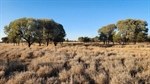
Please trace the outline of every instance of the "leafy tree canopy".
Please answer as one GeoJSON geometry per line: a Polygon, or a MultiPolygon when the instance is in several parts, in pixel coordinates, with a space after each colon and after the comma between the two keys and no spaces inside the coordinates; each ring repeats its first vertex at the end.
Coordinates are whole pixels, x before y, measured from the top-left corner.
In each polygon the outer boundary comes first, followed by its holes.
{"type": "Polygon", "coordinates": [[[4,28],[5,34],[7,34],[9,39],[11,40],[12,39],[19,42],[22,39],[26,40],[26,43],[27,41],[29,48],[35,41],[39,42],[39,44],[43,41],[41,40],[46,40],[46,41],[48,45],[49,41],[52,41],[56,43],[58,42],[62,42],[65,40],[62,40],[66,35],[65,31],[62,25],[58,23],[57,23],[52,19],[42,19],[26,18],[21,18],[16,20],[15,20],[11,22],[10,23],[10,24],[5,26],[4,28]]]}

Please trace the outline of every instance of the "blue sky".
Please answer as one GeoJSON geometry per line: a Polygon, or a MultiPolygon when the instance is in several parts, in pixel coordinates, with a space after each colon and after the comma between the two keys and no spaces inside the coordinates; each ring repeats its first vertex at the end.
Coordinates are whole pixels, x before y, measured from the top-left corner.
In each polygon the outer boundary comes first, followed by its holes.
{"type": "Polygon", "coordinates": [[[98,29],[109,24],[115,24],[117,21],[131,18],[132,19],[137,19],[146,20],[149,24],[148,29],[149,27],[149,35],[150,33],[150,0],[0,0],[0,38],[7,35],[5,35],[3,30],[5,25],[9,25],[10,22],[16,19],[24,17],[40,18],[44,18],[53,19],[57,22],[62,24],[63,25],[67,35],[66,38],[69,38],[69,40],[77,40],[78,37],[83,36],[94,37],[98,35],[98,29]]]}

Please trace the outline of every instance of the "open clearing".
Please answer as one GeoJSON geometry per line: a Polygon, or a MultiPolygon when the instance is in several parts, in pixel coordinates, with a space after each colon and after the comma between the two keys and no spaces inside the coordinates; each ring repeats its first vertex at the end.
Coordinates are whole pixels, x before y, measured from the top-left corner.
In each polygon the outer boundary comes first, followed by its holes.
{"type": "Polygon", "coordinates": [[[55,50],[55,48],[53,45],[45,46],[39,46],[35,45],[30,47],[29,49],[26,45],[14,46],[12,45],[14,44],[5,44],[1,43],[0,46],[0,84],[150,84],[150,44],[125,45],[117,45],[112,47],[106,48],[101,47],[97,46],[69,45],[64,44],[62,45],[58,45],[55,50]]]}

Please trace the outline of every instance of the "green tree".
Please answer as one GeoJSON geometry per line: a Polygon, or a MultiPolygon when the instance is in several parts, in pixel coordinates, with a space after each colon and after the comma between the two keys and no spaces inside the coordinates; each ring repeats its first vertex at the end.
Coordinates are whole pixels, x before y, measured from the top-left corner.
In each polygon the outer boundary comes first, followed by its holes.
{"type": "Polygon", "coordinates": [[[56,46],[58,42],[64,43],[62,42],[66,40],[64,38],[66,35],[65,31],[62,25],[58,23],[56,23],[56,27],[54,28],[57,29],[52,32],[54,33],[52,38],[51,39],[53,42],[55,46],[56,46]]]}
{"type": "Polygon", "coordinates": [[[18,20],[18,24],[15,26],[18,26],[19,31],[23,39],[25,39],[28,44],[28,48],[29,47],[35,42],[36,38],[35,38],[37,34],[36,34],[39,30],[37,28],[38,25],[36,20],[32,18],[21,18],[19,19],[18,20]]]}
{"type": "Polygon", "coordinates": [[[21,38],[21,34],[20,34],[17,24],[18,26],[18,21],[16,20],[12,22],[11,21],[9,25],[4,27],[4,33],[9,36],[7,36],[9,41],[9,42],[14,43],[18,43],[19,45],[21,38]]]}
{"type": "Polygon", "coordinates": [[[43,39],[46,43],[48,47],[50,41],[52,29],[53,27],[52,28],[52,23],[55,22],[51,19],[52,20],[44,19],[40,19],[41,21],[40,26],[42,27],[43,33],[42,31],[43,35],[43,39]]]}
{"type": "Polygon", "coordinates": [[[117,26],[120,36],[124,36],[127,40],[128,39],[136,44],[136,43],[138,40],[137,41],[138,37],[138,34],[142,35],[143,38],[147,37],[148,30],[149,29],[145,27],[148,26],[147,22],[142,20],[127,19],[125,20],[121,20],[117,22],[117,26]]]}
{"type": "Polygon", "coordinates": [[[115,34],[114,34],[113,38],[114,42],[119,42],[120,36],[121,35],[115,34]]]}
{"type": "Polygon", "coordinates": [[[88,37],[84,37],[83,43],[84,42],[90,42],[90,38],[88,37]]]}
{"type": "Polygon", "coordinates": [[[83,42],[84,37],[83,39],[83,37],[78,37],[78,41],[81,42],[83,42]]]}
{"type": "Polygon", "coordinates": [[[145,42],[148,38],[149,37],[145,36],[145,34],[141,32],[139,32],[137,36],[137,37],[136,41],[139,42],[145,42]]]}
{"type": "Polygon", "coordinates": [[[47,47],[49,43],[51,40],[54,44],[56,46],[58,42],[62,42],[66,40],[63,38],[67,35],[66,34],[62,24],[56,23],[53,19],[47,20],[49,19],[43,19],[43,36],[47,43],[47,47]]]}
{"type": "Polygon", "coordinates": [[[99,36],[100,34],[99,39],[101,42],[102,40],[105,45],[107,38],[106,33],[105,35],[102,31],[101,33],[100,31],[99,36]]]}
{"type": "Polygon", "coordinates": [[[150,34],[147,39],[147,42],[150,42],[150,34]]]}
{"type": "Polygon", "coordinates": [[[11,22],[10,22],[9,26],[5,26],[4,28],[5,32],[8,36],[8,38],[14,42],[18,41],[19,43],[21,39],[23,39],[28,43],[28,47],[29,47],[34,43],[36,35],[37,35],[36,32],[38,31],[37,27],[37,23],[35,19],[31,18],[22,18],[15,20],[11,22]]]}
{"type": "Polygon", "coordinates": [[[8,37],[2,37],[1,39],[3,43],[8,43],[9,41],[8,37]]]}
{"type": "Polygon", "coordinates": [[[69,39],[68,38],[64,41],[69,42],[69,39]]]}
{"type": "Polygon", "coordinates": [[[15,20],[11,22],[10,23],[9,25],[4,27],[5,33],[6,34],[8,35],[8,38],[14,42],[18,42],[22,39],[23,39],[27,42],[29,47],[35,42],[35,41],[39,43],[40,46],[42,42],[44,40],[46,40],[48,46],[49,42],[49,41],[53,41],[55,46],[56,46],[58,42],[63,42],[66,35],[65,31],[62,25],[58,23],[57,24],[54,20],[50,19],[51,20],[47,19],[41,19],[25,18],[21,18],[16,20],[15,20]]]}
{"type": "Polygon", "coordinates": [[[90,42],[91,40],[91,38],[87,37],[79,37],[78,40],[80,42],[90,42]]]}
{"type": "Polygon", "coordinates": [[[116,29],[116,25],[114,24],[110,24],[106,26],[104,26],[98,30],[99,36],[100,34],[99,40],[101,40],[105,43],[103,44],[107,43],[106,44],[108,43],[109,45],[109,41],[113,42],[114,29],[115,30],[116,29]]]}
{"type": "Polygon", "coordinates": [[[37,19],[37,28],[38,32],[37,30],[35,34],[36,34],[36,37],[35,37],[37,44],[38,42],[40,47],[41,45],[44,41],[44,25],[42,19],[37,19]]]}
{"type": "Polygon", "coordinates": [[[49,42],[54,40],[55,37],[56,39],[56,37],[59,33],[59,31],[57,33],[57,30],[60,30],[58,28],[56,25],[56,22],[52,19],[42,19],[43,24],[42,22],[43,28],[43,34],[44,40],[46,40],[47,47],[49,44],[49,42]]]}
{"type": "Polygon", "coordinates": [[[94,42],[98,42],[99,41],[99,37],[97,36],[94,37],[94,42]]]}

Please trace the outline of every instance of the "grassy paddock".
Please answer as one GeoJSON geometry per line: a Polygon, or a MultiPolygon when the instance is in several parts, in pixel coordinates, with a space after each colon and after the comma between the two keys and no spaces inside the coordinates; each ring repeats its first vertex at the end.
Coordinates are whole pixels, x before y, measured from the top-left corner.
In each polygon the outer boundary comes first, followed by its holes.
{"type": "Polygon", "coordinates": [[[74,42],[76,43],[65,43],[62,45],[58,44],[55,49],[54,44],[50,44],[49,46],[44,45],[40,46],[37,44],[32,45],[29,49],[26,44],[18,46],[14,46],[13,44],[8,44],[0,43],[0,84],[149,84],[150,82],[150,44],[146,43],[139,43],[136,45],[117,45],[110,47],[105,47],[101,46],[100,47],[101,43],[78,43],[74,42]]]}

